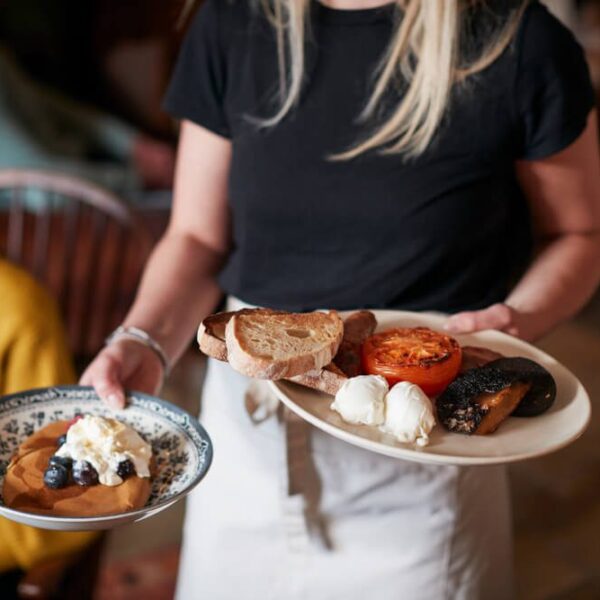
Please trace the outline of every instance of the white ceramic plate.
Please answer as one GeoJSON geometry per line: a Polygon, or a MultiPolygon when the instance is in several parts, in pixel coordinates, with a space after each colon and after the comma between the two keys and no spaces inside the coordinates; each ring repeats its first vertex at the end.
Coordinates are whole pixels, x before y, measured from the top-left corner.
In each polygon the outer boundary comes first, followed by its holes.
{"type": "Polygon", "coordinates": [[[0,398],[0,515],[17,522],[40,528],[69,531],[110,529],[116,526],[145,519],[165,509],[189,493],[201,480],[209,469],[212,458],[212,445],[208,435],[197,419],[180,408],[164,400],[138,392],[128,392],[128,406],[124,410],[113,412],[102,403],[92,388],[80,386],[59,386],[50,388],[40,388],[0,398]],[[35,431],[54,421],[71,419],[79,414],[90,414],[102,416],[113,416],[131,426],[151,443],[156,466],[156,472],[152,482],[151,495],[145,507],[127,512],[97,517],[69,517],[42,515],[8,508],[3,504],[1,493],[4,476],[11,457],[23,441],[35,431]]]}
{"type": "MultiPolygon", "coordinates": [[[[497,331],[485,331],[473,334],[455,336],[460,344],[487,347],[506,356],[523,356],[534,360],[544,366],[555,378],[557,386],[557,399],[546,413],[536,417],[510,417],[492,434],[485,436],[469,436],[448,432],[439,423],[432,432],[429,445],[424,448],[398,442],[390,435],[382,433],[375,427],[346,424],[336,412],[330,409],[332,396],[288,382],[278,381],[269,383],[284,404],[314,426],[344,441],[374,452],[401,459],[425,463],[463,465],[486,465],[516,462],[548,454],[569,444],[579,437],[588,425],[591,414],[590,400],[580,381],[567,369],[549,355],[527,343],[497,331]]],[[[441,331],[446,317],[439,315],[398,311],[374,310],[378,323],[377,331],[395,327],[425,326],[441,331]]]]}

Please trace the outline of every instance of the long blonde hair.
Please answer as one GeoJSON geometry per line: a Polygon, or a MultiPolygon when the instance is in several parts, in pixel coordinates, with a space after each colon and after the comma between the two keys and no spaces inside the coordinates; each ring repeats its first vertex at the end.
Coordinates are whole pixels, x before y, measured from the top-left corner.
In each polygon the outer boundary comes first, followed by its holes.
{"type": "MultiPolygon", "coordinates": [[[[399,103],[384,122],[375,125],[364,139],[358,140],[354,146],[332,157],[341,160],[354,158],[370,150],[413,157],[420,155],[429,145],[444,116],[453,86],[492,64],[504,51],[512,40],[528,0],[521,0],[510,13],[495,25],[484,48],[467,65],[460,51],[462,14],[466,9],[480,10],[485,7],[485,0],[394,0],[403,17],[397,24],[386,52],[380,61],[372,92],[358,118],[364,123],[374,122],[386,91],[400,81],[404,82],[405,88],[399,103]]],[[[305,44],[308,33],[308,13],[311,0],[258,0],[274,28],[277,40],[279,72],[279,105],[274,115],[260,121],[261,126],[268,127],[276,125],[298,104],[305,75],[305,44]]]]}

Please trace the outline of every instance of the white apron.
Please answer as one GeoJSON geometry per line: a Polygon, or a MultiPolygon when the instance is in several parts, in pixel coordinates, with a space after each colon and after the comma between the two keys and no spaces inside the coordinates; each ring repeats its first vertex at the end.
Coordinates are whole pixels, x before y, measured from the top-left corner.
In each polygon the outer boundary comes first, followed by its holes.
{"type": "Polygon", "coordinates": [[[188,498],[177,594],[178,600],[443,600],[507,600],[513,598],[511,517],[505,468],[430,466],[381,456],[340,441],[310,426],[310,446],[307,464],[298,465],[297,456],[303,452],[302,439],[289,434],[296,424],[286,424],[280,413],[256,424],[245,409],[245,396],[250,380],[232,370],[228,365],[210,359],[202,396],[202,421],[214,442],[214,460],[208,476],[188,498]],[[293,471],[299,467],[306,485],[298,492],[293,471]],[[288,469],[288,456],[296,454],[288,469]]]}

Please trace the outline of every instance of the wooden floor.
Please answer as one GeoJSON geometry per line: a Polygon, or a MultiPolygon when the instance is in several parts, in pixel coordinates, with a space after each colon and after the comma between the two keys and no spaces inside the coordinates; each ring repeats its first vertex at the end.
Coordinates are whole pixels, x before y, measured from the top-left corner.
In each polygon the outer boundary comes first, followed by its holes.
{"type": "MultiPolygon", "coordinates": [[[[519,464],[510,468],[514,507],[516,566],[519,600],[592,600],[600,598],[600,411],[595,411],[588,431],[573,445],[548,457],[519,464]]],[[[97,600],[117,600],[136,597],[148,600],[170,600],[175,586],[178,548],[184,512],[182,502],[157,516],[135,525],[117,530],[111,534],[97,600]]],[[[593,400],[600,397],[600,299],[576,320],[562,326],[539,344],[573,371],[582,380],[593,400]]],[[[202,375],[201,358],[190,354],[175,371],[165,392],[165,396],[180,403],[192,412],[198,409],[198,392],[202,375]]]]}

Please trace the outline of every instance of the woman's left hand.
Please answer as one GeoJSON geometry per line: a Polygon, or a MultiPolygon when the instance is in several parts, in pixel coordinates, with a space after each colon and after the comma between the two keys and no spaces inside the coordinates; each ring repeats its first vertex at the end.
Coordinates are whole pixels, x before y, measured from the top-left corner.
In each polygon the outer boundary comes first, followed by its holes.
{"type": "Polygon", "coordinates": [[[515,309],[503,303],[497,303],[485,309],[458,313],[449,317],[444,329],[453,334],[470,333],[488,329],[500,330],[510,335],[531,341],[540,334],[530,325],[534,325],[515,309]]]}

